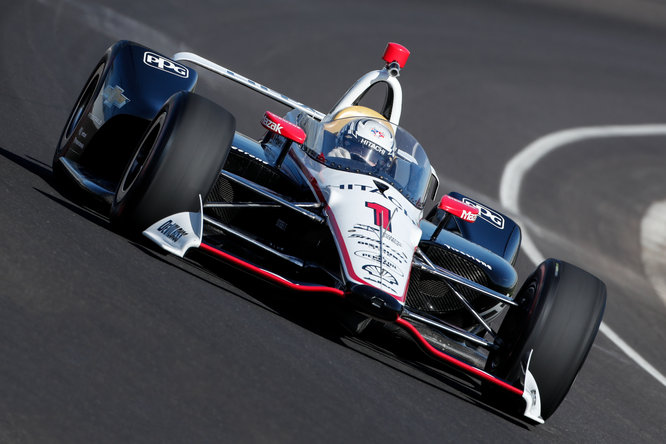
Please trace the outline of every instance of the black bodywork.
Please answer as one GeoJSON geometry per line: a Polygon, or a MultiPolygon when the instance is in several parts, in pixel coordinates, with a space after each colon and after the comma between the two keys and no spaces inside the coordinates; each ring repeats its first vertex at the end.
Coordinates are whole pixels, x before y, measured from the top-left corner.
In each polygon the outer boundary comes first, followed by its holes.
{"type": "Polygon", "coordinates": [[[114,193],[123,171],[147,127],[170,96],[181,91],[193,91],[198,78],[196,71],[188,69],[186,78],[143,62],[146,55],[154,54],[167,61],[168,58],[138,44],[127,41],[120,41],[107,50],[93,71],[76,103],[73,114],[65,126],[54,159],[54,164],[75,174],[79,183],[87,190],[108,201],[114,193]],[[79,105],[89,101],[92,105],[79,110],[79,105]],[[55,162],[61,158],[66,162],[55,162]]]}

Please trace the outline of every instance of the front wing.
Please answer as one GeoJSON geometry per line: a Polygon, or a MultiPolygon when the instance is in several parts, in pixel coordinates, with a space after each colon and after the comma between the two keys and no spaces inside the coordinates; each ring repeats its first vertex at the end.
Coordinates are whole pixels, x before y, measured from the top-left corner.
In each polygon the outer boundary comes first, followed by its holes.
{"type": "MultiPolygon", "coordinates": [[[[164,218],[145,230],[143,234],[163,249],[182,258],[190,248],[195,248],[240,268],[268,281],[294,291],[327,294],[343,299],[348,299],[351,295],[341,289],[327,286],[294,282],[271,271],[260,267],[227,252],[203,242],[203,227],[204,219],[202,206],[199,213],[180,213],[164,218]]],[[[408,311],[401,312],[390,321],[384,316],[379,320],[389,322],[400,328],[410,336],[425,353],[439,362],[447,364],[511,394],[521,396],[526,402],[524,416],[538,423],[543,423],[540,413],[540,401],[538,388],[535,380],[529,371],[529,358],[525,367],[525,381],[523,387],[517,387],[483,370],[442,351],[431,344],[408,319],[408,311]]],[[[373,316],[374,308],[368,307],[364,311],[355,300],[355,306],[366,314],[373,316]]]]}

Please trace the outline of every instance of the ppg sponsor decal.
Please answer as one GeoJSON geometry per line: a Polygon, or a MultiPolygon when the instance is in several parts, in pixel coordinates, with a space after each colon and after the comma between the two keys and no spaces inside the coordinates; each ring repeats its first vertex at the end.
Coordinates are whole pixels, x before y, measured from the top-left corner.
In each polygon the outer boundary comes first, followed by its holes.
{"type": "Polygon", "coordinates": [[[504,227],[505,221],[501,214],[489,208],[482,205],[481,204],[466,197],[463,197],[462,201],[466,204],[479,209],[479,217],[487,221],[494,226],[499,229],[503,229],[504,227]]]}
{"type": "Polygon", "coordinates": [[[183,78],[189,78],[189,72],[188,68],[167,58],[161,56],[152,52],[145,52],[144,55],[143,60],[145,64],[152,67],[183,78]]]}

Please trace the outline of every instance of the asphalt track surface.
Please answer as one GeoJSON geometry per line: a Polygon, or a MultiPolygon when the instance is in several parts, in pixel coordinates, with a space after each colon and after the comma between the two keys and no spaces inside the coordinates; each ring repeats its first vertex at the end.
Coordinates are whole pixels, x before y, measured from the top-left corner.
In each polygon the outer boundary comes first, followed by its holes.
{"type": "MultiPolygon", "coordinates": [[[[405,96],[402,124],[423,142],[442,178],[442,192],[454,188],[498,206],[498,185],[505,164],[526,145],[549,133],[573,127],[666,122],[666,11],[660,2],[526,2],[492,1],[428,2],[293,2],[131,1],[27,0],[3,3],[0,18],[0,336],[0,442],[662,442],[666,426],[666,388],[600,334],[568,397],[546,424],[535,428],[483,402],[465,379],[412,362],[417,355],[407,343],[390,353],[384,335],[360,340],[344,337],[311,298],[292,295],[258,283],[228,267],[217,277],[189,263],[155,253],[112,232],[105,217],[79,206],[53,188],[50,175],[52,152],[76,95],[99,56],[117,39],[134,39],[167,54],[188,49],[325,112],[358,76],[378,66],[386,41],[402,42],[413,54],[401,77],[405,96]]],[[[652,203],[666,199],[666,137],[622,137],[570,144],[548,155],[526,174],[520,196],[521,217],[542,253],[580,264],[605,280],[610,293],[604,322],[661,373],[666,372],[666,307],[645,277],[640,238],[641,220],[652,203]]],[[[244,90],[204,74],[199,89],[238,115],[240,130],[257,135],[263,110],[284,111],[273,103],[252,97],[244,90]]],[[[525,257],[517,264],[522,279],[535,266],[525,257]]]]}

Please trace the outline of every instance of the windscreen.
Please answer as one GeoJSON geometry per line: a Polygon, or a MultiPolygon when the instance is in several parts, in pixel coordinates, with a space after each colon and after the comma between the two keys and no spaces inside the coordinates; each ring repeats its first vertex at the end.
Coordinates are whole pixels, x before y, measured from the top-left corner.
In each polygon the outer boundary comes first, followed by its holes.
{"type": "Polygon", "coordinates": [[[306,116],[301,116],[298,123],[305,131],[308,136],[302,148],[312,157],[331,168],[369,175],[381,179],[390,184],[407,198],[417,208],[422,209],[426,201],[426,194],[431,174],[431,166],[423,148],[413,136],[400,127],[382,119],[367,117],[353,117],[323,122],[318,121],[306,116]]]}

